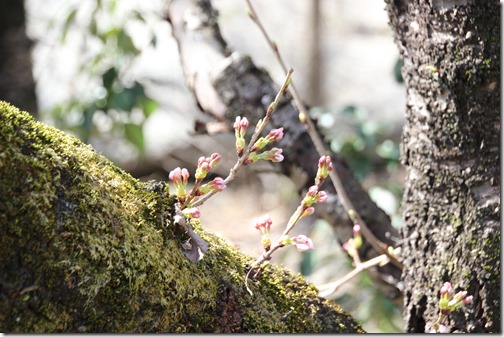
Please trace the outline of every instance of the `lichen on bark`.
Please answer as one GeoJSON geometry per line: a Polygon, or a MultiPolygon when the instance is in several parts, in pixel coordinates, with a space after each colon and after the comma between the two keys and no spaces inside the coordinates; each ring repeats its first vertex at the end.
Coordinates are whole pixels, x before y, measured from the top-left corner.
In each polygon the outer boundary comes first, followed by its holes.
{"type": "Polygon", "coordinates": [[[318,297],[314,286],[278,267],[267,267],[257,282],[251,282],[255,297],[248,295],[243,283],[247,268],[253,261],[223,240],[207,232],[199,222],[193,222],[194,230],[211,245],[203,260],[196,265],[185,258],[181,245],[189,236],[171,222],[173,201],[164,182],[141,183],[76,138],[32,119],[28,114],[0,101],[0,227],[3,234],[0,239],[0,331],[15,333],[46,332],[362,332],[360,325],[334,305],[318,297]]]}
{"type": "Polygon", "coordinates": [[[404,261],[403,277],[405,285],[405,315],[407,332],[424,332],[437,319],[439,291],[443,282],[449,281],[458,289],[464,289],[474,296],[473,304],[460,311],[451,314],[446,323],[449,332],[497,332],[501,330],[500,311],[500,154],[500,6],[498,1],[400,1],[386,0],[387,8],[397,44],[404,62],[402,73],[407,87],[406,119],[402,142],[402,161],[407,171],[403,204],[404,225],[402,229],[404,261]]]}

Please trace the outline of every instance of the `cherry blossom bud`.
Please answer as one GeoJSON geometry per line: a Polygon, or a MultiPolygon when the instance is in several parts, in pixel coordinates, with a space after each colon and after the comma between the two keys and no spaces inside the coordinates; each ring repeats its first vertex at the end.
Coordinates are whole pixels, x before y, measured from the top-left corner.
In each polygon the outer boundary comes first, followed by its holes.
{"type": "Polygon", "coordinates": [[[172,170],[169,174],[169,178],[174,184],[177,190],[176,194],[179,199],[184,197],[186,194],[186,188],[189,176],[189,172],[185,168],[181,169],[180,167],[175,168],[177,169],[172,170]]]}
{"type": "Polygon", "coordinates": [[[467,291],[459,291],[459,292],[455,294],[453,299],[458,302],[463,300],[466,296],[467,295],[467,291]]]}
{"type": "Polygon", "coordinates": [[[205,194],[211,192],[220,192],[224,190],[227,187],[224,181],[221,177],[216,177],[210,182],[204,185],[199,188],[199,194],[205,194]]]}
{"type": "Polygon", "coordinates": [[[329,173],[333,168],[333,167],[330,156],[323,156],[319,159],[317,175],[315,180],[317,184],[322,181],[326,179],[329,173]]]}
{"type": "Polygon", "coordinates": [[[442,287],[440,291],[441,295],[447,294],[451,294],[453,293],[453,289],[451,283],[449,282],[445,282],[442,287]]]}
{"type": "Polygon", "coordinates": [[[247,118],[245,117],[241,118],[240,116],[237,116],[234,124],[235,134],[238,137],[244,137],[246,133],[246,131],[249,125],[249,122],[247,118]]]}
{"type": "Polygon", "coordinates": [[[260,232],[263,236],[269,234],[272,223],[272,220],[268,214],[265,215],[254,220],[255,224],[255,228],[260,231],[260,232]]]}
{"type": "Polygon", "coordinates": [[[210,158],[210,164],[215,168],[220,161],[221,159],[221,155],[218,153],[213,153],[210,158]]]}
{"type": "Polygon", "coordinates": [[[260,159],[267,160],[269,160],[273,162],[279,162],[283,160],[285,158],[281,154],[283,150],[278,148],[274,148],[272,149],[258,154],[255,152],[251,152],[244,162],[244,165],[249,165],[247,164],[253,163],[260,159]]]}
{"type": "Polygon", "coordinates": [[[221,192],[222,191],[227,187],[224,181],[221,177],[216,177],[209,183],[213,191],[217,192],[221,192]]]}
{"type": "Polygon", "coordinates": [[[318,192],[318,187],[314,185],[312,186],[308,189],[307,195],[311,197],[315,197],[316,196],[318,192]]]}
{"type": "Polygon", "coordinates": [[[204,179],[208,173],[209,172],[217,165],[220,160],[221,156],[217,153],[213,153],[210,157],[200,157],[198,161],[198,164],[197,169],[195,173],[195,178],[198,179],[204,179]]]}
{"type": "Polygon", "coordinates": [[[353,232],[354,236],[360,235],[361,228],[360,225],[356,224],[353,227],[353,232]]]}
{"type": "Polygon", "coordinates": [[[326,192],[325,191],[321,191],[317,193],[316,203],[317,203],[321,204],[326,202],[328,198],[328,196],[326,192]]]}
{"type": "Polygon", "coordinates": [[[246,131],[249,125],[249,122],[246,117],[242,118],[239,116],[237,116],[234,125],[236,142],[235,145],[237,154],[240,158],[242,156],[245,146],[245,138],[246,131]]]}
{"type": "Polygon", "coordinates": [[[313,214],[314,212],[314,207],[309,207],[305,209],[302,214],[302,217],[305,217],[313,214]]]}
{"type": "Polygon", "coordinates": [[[182,212],[186,217],[191,218],[199,218],[200,216],[200,211],[195,207],[191,208],[187,208],[183,210],[182,211],[182,212]]]}
{"type": "Polygon", "coordinates": [[[294,244],[298,250],[300,252],[304,252],[308,250],[313,250],[314,246],[312,240],[305,235],[299,235],[297,236],[292,238],[292,244],[294,244]]]}
{"type": "Polygon", "coordinates": [[[276,129],[272,129],[266,137],[266,138],[269,142],[278,141],[282,139],[284,135],[283,132],[283,126],[282,128],[276,129]]]}
{"type": "Polygon", "coordinates": [[[316,185],[312,185],[308,190],[302,202],[304,207],[309,207],[313,205],[315,203],[319,203],[321,204],[327,201],[328,197],[327,193],[323,191],[318,191],[318,187],[316,185]]]}
{"type": "Polygon", "coordinates": [[[284,157],[281,153],[282,153],[283,150],[276,147],[267,152],[268,154],[267,159],[273,162],[279,162],[283,161],[284,157]]]}

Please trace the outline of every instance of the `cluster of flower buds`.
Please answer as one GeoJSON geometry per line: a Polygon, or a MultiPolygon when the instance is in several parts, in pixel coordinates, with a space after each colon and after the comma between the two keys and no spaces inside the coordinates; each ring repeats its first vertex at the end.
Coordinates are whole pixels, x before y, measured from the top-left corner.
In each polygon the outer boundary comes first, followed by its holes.
{"type": "Polygon", "coordinates": [[[276,141],[280,141],[283,137],[284,136],[283,131],[283,126],[282,128],[276,129],[271,130],[267,136],[259,138],[254,144],[251,149],[251,151],[255,151],[259,150],[263,148],[270,143],[276,141]]]}
{"type": "Polygon", "coordinates": [[[319,160],[318,164],[318,168],[315,180],[315,184],[320,186],[322,182],[326,179],[329,174],[330,171],[332,171],[333,167],[330,156],[322,156],[319,160]]]}
{"type": "MultiPolygon", "coordinates": [[[[261,153],[257,153],[257,151],[261,150],[267,145],[275,141],[279,141],[284,137],[283,128],[278,128],[270,131],[266,137],[261,137],[254,143],[250,149],[250,153],[242,164],[247,165],[253,163],[261,159],[264,160],[268,160],[274,162],[279,162],[283,161],[284,157],[281,149],[275,147],[268,151],[265,151],[261,153]]],[[[249,123],[248,119],[237,116],[234,125],[236,142],[235,143],[236,150],[238,157],[242,156],[245,150],[246,145],[245,136],[249,123]]],[[[261,119],[256,126],[255,133],[259,132],[260,126],[263,122],[261,119]]]]}
{"type": "Polygon", "coordinates": [[[289,245],[291,244],[295,246],[298,250],[299,252],[303,252],[314,249],[314,245],[311,239],[309,238],[305,235],[298,235],[294,237],[284,236],[280,239],[279,244],[283,246],[289,245]]]}
{"type": "Polygon", "coordinates": [[[186,189],[188,181],[189,175],[189,173],[187,169],[178,167],[176,169],[172,170],[169,174],[169,178],[173,183],[175,186],[177,191],[176,194],[179,200],[184,200],[187,193],[186,189]]]}
{"type": "Polygon", "coordinates": [[[261,242],[263,246],[265,251],[269,250],[271,246],[271,241],[269,236],[270,234],[270,229],[272,224],[272,220],[267,214],[263,216],[255,219],[255,228],[260,231],[261,237],[261,242]]]}
{"type": "Polygon", "coordinates": [[[220,154],[216,153],[212,153],[211,157],[200,157],[198,161],[198,165],[195,174],[195,178],[200,180],[205,178],[208,173],[218,164],[221,158],[220,154]]]}
{"type": "Polygon", "coordinates": [[[342,248],[350,253],[351,251],[353,252],[358,250],[362,245],[363,241],[361,233],[361,229],[360,225],[356,224],[353,227],[353,238],[351,238],[346,242],[343,244],[342,248]]]}
{"type": "Polygon", "coordinates": [[[283,161],[284,157],[282,154],[283,150],[275,147],[270,150],[258,154],[255,152],[251,152],[244,162],[245,166],[246,165],[253,163],[261,159],[265,160],[269,160],[273,162],[279,162],[283,161]]]}
{"type": "Polygon", "coordinates": [[[435,322],[429,331],[431,333],[443,333],[447,332],[446,326],[440,323],[453,311],[457,310],[463,306],[470,303],[473,299],[473,295],[468,295],[468,291],[460,291],[454,294],[454,290],[450,282],[445,282],[440,290],[440,298],[439,302],[440,312],[439,317],[437,322],[435,322]]]}
{"type": "Polygon", "coordinates": [[[313,184],[308,190],[302,202],[303,208],[305,209],[310,207],[315,203],[321,204],[326,202],[328,198],[328,194],[324,191],[319,191],[317,186],[313,184]]]}
{"type": "Polygon", "coordinates": [[[210,192],[219,192],[225,189],[226,187],[225,181],[219,177],[214,178],[213,180],[201,186],[200,185],[202,181],[207,175],[219,162],[221,158],[220,154],[214,153],[209,157],[201,157],[200,156],[195,174],[195,181],[193,189],[189,194],[187,191],[187,184],[190,175],[187,169],[178,167],[169,173],[169,179],[172,181],[176,188],[176,195],[182,207],[181,207],[184,214],[187,218],[199,218],[199,211],[195,208],[185,208],[191,206],[191,203],[201,196],[210,192]]]}
{"type": "Polygon", "coordinates": [[[235,144],[238,157],[242,156],[244,151],[246,142],[245,141],[245,137],[246,131],[249,125],[249,122],[246,117],[242,118],[239,116],[237,116],[234,125],[236,142],[235,144]]]}
{"type": "Polygon", "coordinates": [[[201,194],[205,194],[211,192],[219,192],[223,191],[226,187],[225,181],[221,177],[217,177],[210,181],[210,182],[203,185],[199,188],[199,193],[201,194]]]}
{"type": "Polygon", "coordinates": [[[467,295],[467,291],[460,291],[454,294],[453,288],[450,282],[445,282],[440,290],[441,296],[439,303],[440,310],[442,315],[448,316],[451,312],[460,308],[465,304],[470,303],[473,299],[473,295],[467,295]]]}

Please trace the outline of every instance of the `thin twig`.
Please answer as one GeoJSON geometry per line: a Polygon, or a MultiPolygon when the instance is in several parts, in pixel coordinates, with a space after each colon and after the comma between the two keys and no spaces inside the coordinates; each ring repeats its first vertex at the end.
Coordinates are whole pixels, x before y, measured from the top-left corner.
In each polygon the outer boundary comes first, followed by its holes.
{"type": "MultiPolygon", "coordinates": [[[[287,74],[281,88],[278,92],[273,102],[269,106],[264,119],[260,120],[257,125],[248,145],[242,155],[231,169],[229,174],[224,180],[224,182],[227,186],[236,176],[236,174],[252,151],[251,150],[257,140],[259,136],[266,126],[284,94],[287,90],[290,85],[293,69],[291,68],[285,71],[287,74]]],[[[191,206],[194,207],[200,206],[202,204],[217,192],[215,191],[211,191],[203,196],[192,204],[191,206]]]]}
{"type": "MultiPolygon", "coordinates": [[[[402,263],[394,256],[387,251],[386,245],[377,238],[369,228],[365,222],[355,210],[355,208],[344,188],[340,177],[336,169],[329,172],[329,176],[333,184],[337,194],[340,198],[342,204],[347,212],[353,220],[358,222],[362,229],[363,236],[367,239],[375,250],[388,256],[392,263],[402,270],[402,263]],[[355,216],[351,216],[352,210],[355,216]]],[[[308,113],[293,83],[289,86],[289,90],[293,98],[295,104],[299,112],[299,119],[307,127],[307,131],[319,155],[322,156],[327,152],[322,140],[316,131],[314,124],[308,116],[308,113]]],[[[246,0],[249,15],[259,28],[273,51],[279,63],[284,71],[287,69],[284,61],[280,53],[277,45],[270,37],[260,20],[250,0],[246,0]]]]}
{"type": "MultiPolygon", "coordinates": [[[[376,265],[382,265],[390,262],[390,259],[387,255],[383,254],[379,256],[364,262],[356,264],[354,269],[341,278],[334,282],[318,286],[317,289],[327,289],[319,291],[319,296],[326,297],[332,294],[344,284],[357,275],[361,272],[370,268],[376,265]]],[[[394,250],[394,254],[399,254],[400,250],[400,246],[394,250]]]]}

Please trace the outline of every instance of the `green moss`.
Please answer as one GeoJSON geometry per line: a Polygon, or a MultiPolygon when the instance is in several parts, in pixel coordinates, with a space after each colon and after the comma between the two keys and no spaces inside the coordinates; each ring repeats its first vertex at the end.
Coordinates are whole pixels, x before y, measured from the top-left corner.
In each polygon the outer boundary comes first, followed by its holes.
{"type": "Polygon", "coordinates": [[[194,230],[209,243],[210,248],[200,264],[193,264],[185,258],[180,244],[189,238],[181,229],[171,223],[173,198],[169,197],[164,183],[141,183],[72,136],[33,120],[27,113],[21,112],[4,102],[0,102],[0,227],[4,235],[0,236],[0,282],[2,293],[0,300],[0,330],[8,332],[158,332],[207,332],[362,332],[361,327],[337,307],[318,297],[313,286],[277,267],[268,267],[258,281],[252,284],[255,296],[249,296],[244,287],[245,274],[252,260],[231,247],[223,240],[205,231],[199,222],[194,222],[194,230]]]}

